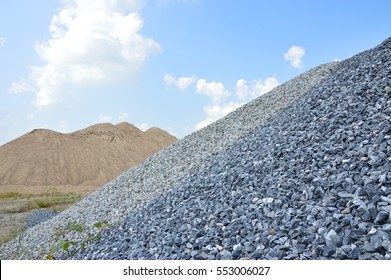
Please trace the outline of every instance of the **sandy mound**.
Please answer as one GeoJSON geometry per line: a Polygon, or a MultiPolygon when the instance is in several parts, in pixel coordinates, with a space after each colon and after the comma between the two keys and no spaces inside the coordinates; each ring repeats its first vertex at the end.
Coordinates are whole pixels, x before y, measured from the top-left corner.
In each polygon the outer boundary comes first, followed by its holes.
{"type": "Polygon", "coordinates": [[[29,192],[31,193],[40,192],[45,188],[54,186],[63,191],[81,191],[92,190],[106,183],[131,167],[139,163],[162,148],[175,142],[176,138],[158,128],[152,128],[143,132],[131,124],[123,122],[117,125],[107,123],[94,125],[72,133],[65,134],[45,129],[36,129],[0,147],[0,192],[15,191],[29,192]]]}

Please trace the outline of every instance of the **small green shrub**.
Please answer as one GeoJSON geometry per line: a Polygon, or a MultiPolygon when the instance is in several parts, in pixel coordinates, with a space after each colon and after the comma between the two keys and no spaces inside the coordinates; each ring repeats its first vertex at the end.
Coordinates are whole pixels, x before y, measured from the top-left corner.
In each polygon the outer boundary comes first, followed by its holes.
{"type": "Polygon", "coordinates": [[[51,205],[50,202],[50,201],[43,199],[37,199],[35,200],[34,200],[40,209],[41,208],[47,208],[51,205]]]}
{"type": "MultiPolygon", "coordinates": [[[[95,234],[88,233],[87,239],[79,244],[77,242],[70,240],[66,240],[57,238],[58,244],[53,244],[50,249],[45,259],[51,260],[55,260],[55,252],[56,248],[60,248],[66,256],[71,256],[75,254],[81,250],[87,248],[89,243],[97,241],[101,238],[102,230],[105,228],[109,228],[110,226],[106,220],[95,223],[96,224],[92,225],[101,231],[99,233],[95,234]]],[[[56,234],[58,237],[63,236],[70,231],[75,231],[79,233],[83,234],[83,232],[86,227],[82,224],[74,222],[70,222],[64,227],[57,227],[54,229],[58,232],[56,234]]]]}
{"type": "Polygon", "coordinates": [[[61,240],[60,244],[60,248],[61,248],[66,251],[68,251],[70,245],[75,245],[76,243],[74,242],[61,240]]]}
{"type": "Polygon", "coordinates": [[[77,230],[75,231],[81,232],[83,229],[83,225],[81,224],[79,224],[75,222],[70,222],[67,224],[67,228],[73,230],[77,230]]]}
{"type": "Polygon", "coordinates": [[[93,225],[98,228],[102,228],[104,226],[109,227],[109,224],[106,219],[105,221],[96,223],[93,225]]]}

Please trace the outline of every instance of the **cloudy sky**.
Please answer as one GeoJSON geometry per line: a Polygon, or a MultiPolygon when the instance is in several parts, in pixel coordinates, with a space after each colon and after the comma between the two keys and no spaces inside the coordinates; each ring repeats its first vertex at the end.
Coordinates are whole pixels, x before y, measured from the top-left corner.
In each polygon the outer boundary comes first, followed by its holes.
{"type": "Polygon", "coordinates": [[[125,120],[144,130],[155,125],[181,138],[207,125],[276,86],[317,65],[335,60],[341,60],[378,44],[391,35],[391,0],[377,1],[330,0],[326,1],[196,0],[4,0],[0,6],[0,144],[1,145],[35,128],[46,128],[68,133],[101,122],[118,123],[125,120]]]}

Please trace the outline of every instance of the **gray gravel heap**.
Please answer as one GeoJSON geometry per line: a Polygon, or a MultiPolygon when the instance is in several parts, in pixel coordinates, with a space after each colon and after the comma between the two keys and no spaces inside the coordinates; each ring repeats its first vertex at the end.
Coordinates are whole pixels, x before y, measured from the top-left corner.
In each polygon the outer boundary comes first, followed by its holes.
{"type": "Polygon", "coordinates": [[[79,244],[91,242],[91,236],[99,235],[104,228],[98,228],[93,225],[99,222],[107,221],[112,230],[122,223],[128,214],[132,213],[156,199],[164,195],[177,184],[211,163],[216,155],[226,150],[247,133],[256,129],[274,115],[280,112],[313,88],[320,85],[334,70],[339,63],[331,63],[319,66],[287,82],[268,93],[245,105],[218,121],[192,134],[162,150],[139,165],[124,173],[67,210],[62,212],[51,219],[29,229],[14,240],[0,246],[0,258],[5,259],[43,259],[47,257],[49,252],[56,258],[66,257],[59,246],[62,241],[75,242],[79,244]],[[71,230],[70,224],[82,225],[82,230],[71,230]]]}
{"type": "Polygon", "coordinates": [[[391,44],[391,37],[377,47],[339,63],[333,75],[303,96],[300,100],[272,117],[253,132],[247,134],[224,152],[217,154],[212,162],[179,184],[166,195],[160,197],[139,211],[130,213],[121,226],[104,234],[101,239],[73,257],[81,259],[329,259],[391,259],[391,44]]]}
{"type": "Polygon", "coordinates": [[[49,209],[41,209],[39,210],[34,212],[28,215],[25,219],[25,225],[27,228],[35,226],[45,221],[50,219],[58,214],[59,212],[49,209]]]}

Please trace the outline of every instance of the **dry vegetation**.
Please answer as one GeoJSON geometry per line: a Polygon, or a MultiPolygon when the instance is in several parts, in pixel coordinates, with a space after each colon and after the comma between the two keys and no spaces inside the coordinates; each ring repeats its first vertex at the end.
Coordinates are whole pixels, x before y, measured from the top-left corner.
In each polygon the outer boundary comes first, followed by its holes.
{"type": "Polygon", "coordinates": [[[83,198],[88,193],[70,193],[61,192],[55,187],[45,187],[40,194],[34,193],[34,194],[23,192],[8,192],[0,193],[0,244],[8,241],[14,238],[18,235],[23,232],[25,223],[24,221],[27,216],[38,209],[46,208],[58,211],[64,210],[83,198]]]}

